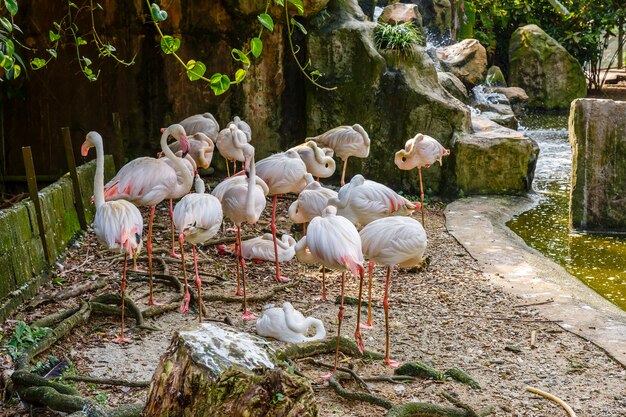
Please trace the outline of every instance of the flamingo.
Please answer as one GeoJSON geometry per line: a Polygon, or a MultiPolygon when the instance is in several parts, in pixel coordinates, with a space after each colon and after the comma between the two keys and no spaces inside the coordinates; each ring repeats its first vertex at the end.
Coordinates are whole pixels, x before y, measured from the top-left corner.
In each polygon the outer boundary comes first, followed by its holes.
{"type": "Polygon", "coordinates": [[[333,149],[336,154],[344,161],[340,184],[342,187],[345,183],[345,175],[348,157],[353,156],[363,158],[368,158],[370,147],[370,139],[368,134],[360,124],[355,124],[351,126],[339,126],[317,136],[307,138],[306,141],[314,141],[319,145],[326,146],[333,149]]]}
{"type": "Polygon", "coordinates": [[[150,214],[147,241],[150,293],[148,304],[155,305],[153,298],[152,274],[152,228],[156,205],[166,199],[176,195],[181,196],[188,192],[192,185],[193,177],[183,159],[176,156],[167,145],[167,139],[170,134],[180,141],[183,153],[187,153],[188,145],[185,130],[181,125],[174,124],[163,130],[160,143],[162,151],[175,167],[169,166],[164,157],[159,159],[148,157],[142,157],[132,160],[121,168],[116,175],[104,188],[104,196],[106,201],[125,199],[138,206],[150,206],[150,214]]]}
{"type": "Polygon", "coordinates": [[[363,226],[377,219],[388,216],[401,215],[410,215],[412,212],[420,207],[420,203],[414,203],[401,196],[387,186],[370,180],[366,180],[362,175],[358,174],[352,178],[350,182],[342,187],[338,193],[338,197],[329,199],[328,204],[338,207],[338,214],[347,218],[352,222],[363,226]]]}
{"type": "MultiPolygon", "coordinates": [[[[244,312],[241,319],[248,320],[255,319],[255,316],[247,311],[245,264],[241,249],[241,238],[240,229],[243,222],[254,224],[258,221],[265,207],[266,203],[265,197],[269,191],[268,187],[261,179],[256,177],[256,171],[254,159],[254,148],[246,142],[243,146],[245,177],[241,176],[233,178],[226,187],[220,189],[216,188],[213,195],[217,194],[221,196],[221,200],[224,216],[229,218],[235,223],[237,230],[236,240],[238,249],[237,262],[241,264],[243,285],[243,306],[244,312]],[[243,178],[248,180],[245,182],[237,178],[243,178]]],[[[236,295],[240,295],[239,280],[239,276],[236,295]]]]}
{"type": "Polygon", "coordinates": [[[424,197],[421,168],[423,167],[427,168],[438,161],[442,166],[442,157],[450,154],[450,150],[445,148],[435,139],[429,136],[418,133],[414,138],[408,140],[405,145],[405,149],[396,152],[394,161],[397,167],[402,170],[410,170],[416,167],[418,168],[420,187],[421,212],[422,224],[424,224],[424,206],[423,208],[424,197]]]}
{"type": "MultiPolygon", "coordinates": [[[[243,259],[248,259],[262,261],[270,261],[274,260],[273,237],[272,233],[266,233],[261,236],[241,242],[241,248],[243,259]]],[[[296,241],[292,236],[285,234],[277,241],[278,247],[278,257],[280,262],[289,262],[295,255],[295,249],[296,241]]],[[[236,253],[237,248],[235,244],[226,246],[222,245],[218,246],[218,250],[227,253],[236,253]]]]}
{"type": "Polygon", "coordinates": [[[300,343],[325,339],[326,333],[322,320],[311,317],[306,318],[288,302],[285,302],[282,307],[266,308],[261,318],[256,321],[256,331],[260,336],[271,337],[284,342],[293,343],[300,343]],[[310,337],[306,336],[307,331],[312,325],[316,332],[314,336],[310,337]]]}
{"type": "Polygon", "coordinates": [[[295,223],[308,223],[315,217],[321,215],[323,210],[328,204],[329,199],[338,197],[338,192],[324,187],[319,182],[315,181],[310,173],[307,173],[305,177],[307,184],[305,188],[299,193],[297,200],[290,205],[288,212],[290,220],[295,223]]]}
{"type": "Polygon", "coordinates": [[[219,130],[219,125],[214,116],[211,113],[207,112],[206,113],[193,115],[186,118],[179,123],[185,130],[190,135],[200,132],[213,141],[216,141],[219,130]]]}
{"type": "Polygon", "coordinates": [[[124,335],[124,325],[126,273],[128,254],[138,254],[142,245],[143,220],[140,212],[136,206],[125,200],[111,201],[105,202],[104,189],[104,154],[102,137],[96,132],[92,131],[87,134],[86,139],[81,148],[81,156],[87,156],[90,148],[95,146],[96,152],[96,169],[94,179],[94,197],[96,212],[93,227],[98,240],[110,250],[118,249],[124,253],[124,262],[121,287],[121,308],[122,314],[121,335],[113,341],[121,344],[129,341],[124,335]]]}
{"type": "Polygon", "coordinates": [[[250,142],[250,136],[243,130],[239,129],[235,123],[230,123],[227,128],[220,131],[216,141],[216,145],[221,155],[225,158],[228,175],[230,176],[228,161],[233,160],[233,175],[236,170],[236,161],[244,162],[243,146],[250,142]]]}
{"type": "MultiPolygon", "coordinates": [[[[421,265],[427,244],[427,238],[425,230],[417,220],[403,216],[380,218],[366,225],[359,233],[361,238],[364,255],[370,260],[387,266],[387,270],[384,299],[383,304],[385,313],[386,347],[386,356],[384,362],[391,367],[397,367],[399,363],[390,359],[389,342],[389,311],[388,295],[390,283],[391,269],[395,265],[402,267],[412,267],[421,265]]],[[[371,306],[371,274],[370,276],[369,306],[371,306]]],[[[371,310],[368,306],[368,318],[371,322],[371,310]]]]}
{"type": "Polygon", "coordinates": [[[272,155],[258,162],[257,167],[259,177],[266,183],[269,188],[269,194],[273,196],[273,201],[271,227],[274,243],[276,270],[276,280],[279,282],[289,282],[288,278],[281,276],[278,255],[275,219],[278,195],[291,192],[299,194],[306,185],[306,166],[296,151],[292,150],[272,155]]]}
{"type": "MultiPolygon", "coordinates": [[[[325,267],[342,271],[341,284],[341,302],[338,315],[338,326],[335,361],[335,365],[332,374],[336,371],[338,363],[339,340],[341,335],[341,329],[344,307],[344,294],[345,270],[351,271],[359,280],[359,299],[357,313],[357,322],[355,334],[355,340],[360,351],[364,352],[364,346],[360,331],[361,301],[364,269],[362,265],[364,261],[361,246],[361,239],[356,228],[348,219],[337,215],[337,209],[333,206],[329,206],[324,209],[322,215],[311,220],[307,235],[296,244],[296,255],[300,261],[307,263],[319,262],[325,267]]],[[[331,375],[327,375],[323,378],[327,379],[331,375]]]]}
{"type": "Polygon", "coordinates": [[[187,194],[177,203],[174,212],[174,222],[179,233],[179,239],[184,279],[185,293],[181,307],[181,312],[185,313],[188,311],[190,296],[187,284],[187,276],[184,257],[184,239],[192,243],[192,249],[195,271],[195,282],[197,287],[198,297],[199,321],[202,322],[202,305],[201,282],[198,271],[196,245],[204,243],[216,235],[220,228],[222,222],[223,214],[220,201],[210,194],[205,193],[205,183],[197,174],[194,185],[196,193],[187,194]]]}
{"type": "Polygon", "coordinates": [[[334,159],[332,158],[334,151],[329,148],[320,148],[315,141],[312,140],[303,144],[296,146],[290,149],[297,152],[305,164],[307,171],[317,178],[328,178],[334,174],[336,166],[334,159]]]}
{"type": "MultiPolygon", "coordinates": [[[[213,141],[202,132],[198,132],[188,136],[189,148],[188,154],[193,160],[197,168],[205,169],[209,168],[213,157],[214,147],[213,141]]],[[[176,154],[180,149],[180,145],[177,141],[169,145],[170,149],[176,154]]]]}

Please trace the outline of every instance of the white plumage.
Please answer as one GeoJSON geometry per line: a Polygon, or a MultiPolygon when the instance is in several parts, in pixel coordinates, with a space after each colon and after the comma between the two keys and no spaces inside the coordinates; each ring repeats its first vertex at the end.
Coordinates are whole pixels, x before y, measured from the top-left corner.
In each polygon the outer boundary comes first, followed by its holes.
{"type": "MultiPolygon", "coordinates": [[[[273,237],[271,233],[266,233],[261,236],[246,240],[242,242],[242,256],[246,259],[268,261],[274,261],[274,254],[273,237]]],[[[292,236],[285,234],[277,240],[278,254],[278,258],[280,262],[289,262],[295,255],[295,249],[296,241],[292,236]]],[[[228,253],[235,254],[235,244],[230,245],[219,248],[228,253]]]]}
{"type": "Polygon", "coordinates": [[[214,116],[210,113],[206,112],[207,113],[193,115],[188,117],[180,122],[180,123],[189,134],[193,134],[201,132],[213,141],[216,140],[219,130],[219,125],[214,116]]]}
{"type": "Polygon", "coordinates": [[[211,194],[205,193],[205,188],[204,181],[197,175],[195,183],[195,193],[191,193],[184,196],[176,205],[174,209],[174,223],[178,233],[184,235],[185,240],[195,245],[204,243],[216,235],[220,228],[223,216],[222,207],[219,200],[211,194]]]}
{"type": "Polygon", "coordinates": [[[271,337],[284,342],[295,343],[299,343],[325,339],[326,333],[322,320],[311,317],[306,318],[288,302],[285,302],[282,308],[274,307],[265,309],[262,317],[257,320],[256,325],[257,334],[266,337],[271,337]],[[311,326],[315,328],[315,335],[311,337],[305,336],[311,326]]]}
{"type": "Polygon", "coordinates": [[[394,161],[397,167],[402,170],[409,170],[423,167],[427,168],[436,162],[442,163],[443,156],[449,155],[450,151],[442,146],[437,140],[429,136],[418,133],[415,137],[408,140],[405,144],[405,149],[396,152],[394,161]]]}
{"type": "MultiPolygon", "coordinates": [[[[197,168],[207,169],[210,165],[213,157],[214,148],[214,144],[212,140],[202,132],[198,132],[188,136],[189,146],[189,151],[188,153],[196,164],[197,168]]],[[[181,150],[179,142],[175,142],[169,145],[170,149],[175,153],[181,150]]]]}
{"type": "Polygon", "coordinates": [[[230,123],[227,128],[221,130],[217,136],[216,145],[221,155],[228,161],[237,161],[244,162],[245,158],[244,151],[244,145],[248,144],[251,138],[251,137],[247,135],[245,131],[239,129],[235,123],[230,123]]]}
{"type": "Polygon", "coordinates": [[[333,158],[334,151],[330,148],[320,148],[315,141],[311,140],[303,144],[296,146],[290,149],[298,153],[300,157],[305,164],[307,171],[315,177],[322,178],[326,178],[331,177],[334,173],[336,168],[336,164],[333,158]]]}
{"type": "Polygon", "coordinates": [[[306,166],[296,151],[292,150],[274,154],[257,162],[256,166],[257,174],[269,186],[269,195],[273,195],[289,193],[299,193],[306,185],[305,176],[307,172],[306,166]]]}
{"type": "Polygon", "coordinates": [[[288,213],[291,221],[295,223],[305,223],[310,222],[315,216],[321,216],[322,212],[328,205],[329,199],[338,197],[338,192],[324,187],[318,182],[313,180],[309,173],[307,180],[307,186],[299,193],[297,200],[290,205],[288,213]]]}

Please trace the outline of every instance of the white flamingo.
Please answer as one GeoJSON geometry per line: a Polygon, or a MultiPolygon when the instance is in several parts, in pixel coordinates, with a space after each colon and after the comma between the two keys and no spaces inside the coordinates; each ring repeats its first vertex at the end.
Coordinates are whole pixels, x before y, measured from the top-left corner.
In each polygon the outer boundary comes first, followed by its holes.
{"type": "Polygon", "coordinates": [[[345,271],[351,271],[359,280],[359,299],[357,313],[357,324],[355,334],[355,340],[360,351],[364,352],[364,346],[360,332],[360,324],[362,289],[364,269],[363,264],[363,256],[361,246],[361,239],[355,226],[344,217],[336,215],[336,207],[329,206],[323,211],[322,216],[316,217],[310,221],[307,235],[296,244],[296,255],[301,262],[308,263],[320,262],[325,267],[342,271],[341,284],[341,302],[338,315],[338,326],[334,373],[338,364],[338,352],[344,306],[345,271]]]}
{"type": "Polygon", "coordinates": [[[285,302],[281,308],[278,307],[266,308],[262,316],[256,322],[256,333],[265,337],[270,337],[284,342],[293,343],[301,343],[325,339],[326,333],[322,320],[311,317],[306,318],[288,302],[285,302]],[[305,336],[312,325],[316,332],[314,336],[310,337],[305,336]]]}
{"type": "Polygon", "coordinates": [[[211,113],[207,112],[206,113],[193,115],[186,118],[179,123],[185,130],[190,135],[200,132],[213,141],[216,140],[219,130],[219,125],[214,116],[211,113]]]}
{"type": "MultiPolygon", "coordinates": [[[[266,233],[261,236],[243,241],[241,248],[243,259],[262,261],[271,261],[275,259],[273,244],[273,235],[270,233],[266,233]]],[[[291,235],[283,234],[281,239],[277,240],[278,250],[278,257],[280,262],[289,262],[295,255],[295,249],[296,241],[291,235]]],[[[217,248],[222,252],[236,254],[237,249],[235,244],[225,246],[221,245],[217,248]]]]}
{"type": "MultiPolygon", "coordinates": [[[[214,147],[213,141],[203,133],[199,132],[188,136],[189,146],[188,154],[193,160],[198,168],[205,169],[209,168],[213,157],[214,147]]],[[[169,145],[170,148],[175,154],[181,150],[179,142],[175,142],[169,145]]]]}
{"type": "MultiPolygon", "coordinates": [[[[364,255],[371,261],[387,266],[387,272],[383,305],[385,313],[386,337],[386,354],[385,363],[390,366],[397,367],[398,363],[390,359],[389,342],[389,307],[388,298],[391,270],[394,265],[407,268],[421,265],[427,244],[426,232],[418,221],[408,217],[399,216],[383,218],[373,221],[363,228],[360,233],[364,255]]],[[[369,295],[369,304],[371,307],[371,269],[370,272],[369,295]]],[[[368,321],[371,322],[371,308],[368,307],[368,321]]]]}
{"type": "Polygon", "coordinates": [[[269,189],[269,195],[273,195],[273,199],[271,227],[274,243],[276,267],[276,280],[280,282],[288,282],[288,278],[281,276],[278,255],[275,220],[278,195],[291,192],[299,194],[306,185],[306,166],[299,156],[298,153],[292,150],[272,155],[262,160],[257,163],[257,171],[258,175],[267,185],[269,189]]]}
{"type": "MultiPolygon", "coordinates": [[[[244,311],[242,319],[246,320],[255,319],[254,315],[247,311],[247,303],[245,269],[245,262],[241,250],[241,236],[240,231],[242,223],[246,222],[250,224],[255,224],[260,217],[265,207],[266,203],[265,197],[268,193],[268,188],[266,184],[256,176],[256,171],[254,159],[254,148],[250,145],[246,143],[243,147],[243,151],[245,156],[244,163],[244,167],[246,175],[241,177],[247,179],[246,183],[236,178],[229,182],[228,186],[220,189],[216,188],[213,195],[218,194],[221,196],[221,200],[224,216],[229,218],[236,225],[237,231],[237,235],[236,239],[238,250],[237,260],[241,265],[242,269],[243,291],[243,296],[244,300],[243,305],[244,311]]],[[[239,270],[237,265],[237,276],[238,282],[236,294],[240,295],[239,278],[239,270]]]]}
{"type": "Polygon", "coordinates": [[[306,179],[307,185],[299,194],[297,199],[290,205],[288,212],[290,220],[297,224],[310,222],[315,217],[321,215],[323,210],[328,204],[328,200],[337,197],[338,193],[333,190],[324,187],[318,182],[313,180],[311,174],[307,174],[306,179]]]}
{"type": "Polygon", "coordinates": [[[408,140],[405,144],[405,149],[396,152],[394,161],[397,167],[402,170],[410,170],[417,167],[419,176],[422,225],[424,223],[424,197],[421,168],[427,168],[438,161],[442,166],[442,157],[450,154],[450,150],[445,148],[435,139],[429,136],[418,133],[414,138],[408,140]]]}
{"type": "Polygon", "coordinates": [[[96,147],[96,169],[94,179],[94,198],[96,210],[93,226],[97,239],[110,250],[118,250],[124,253],[124,262],[121,287],[121,308],[122,314],[121,335],[113,341],[120,343],[130,341],[124,337],[124,325],[126,273],[128,254],[134,255],[138,254],[142,244],[143,220],[141,214],[136,206],[125,200],[111,201],[105,202],[104,191],[104,155],[102,138],[96,131],[87,133],[86,139],[81,148],[81,156],[87,156],[90,148],[96,147]]]}
{"type": "Polygon", "coordinates": [[[218,135],[216,142],[216,145],[221,155],[225,158],[228,175],[230,176],[228,161],[233,161],[233,175],[236,171],[236,161],[244,162],[245,158],[243,151],[244,145],[249,143],[250,138],[244,130],[239,129],[235,123],[230,123],[227,128],[221,130],[218,135]]]}
{"type": "Polygon", "coordinates": [[[202,306],[201,281],[199,277],[196,250],[196,245],[204,243],[216,235],[220,228],[223,217],[222,207],[220,201],[210,194],[205,193],[205,186],[204,181],[196,175],[195,186],[195,193],[185,195],[176,205],[173,218],[178,231],[184,279],[185,295],[181,307],[183,313],[188,311],[190,296],[188,289],[184,255],[184,239],[191,243],[195,270],[195,282],[197,287],[198,297],[199,321],[202,322],[202,306]]]}
{"type": "Polygon", "coordinates": [[[320,148],[315,141],[311,140],[303,144],[296,146],[290,149],[297,152],[305,164],[307,171],[315,177],[320,178],[326,178],[331,177],[334,173],[336,168],[336,164],[333,158],[334,151],[329,148],[320,148]]]}
{"type": "Polygon", "coordinates": [[[167,145],[167,139],[170,134],[181,143],[183,153],[187,151],[188,147],[184,128],[180,125],[174,124],[163,130],[160,143],[162,151],[173,164],[174,168],[168,165],[163,158],[159,159],[148,157],[141,157],[131,161],[122,167],[113,179],[107,183],[104,189],[104,196],[106,201],[125,199],[138,206],[147,206],[151,207],[147,243],[150,290],[149,305],[154,305],[152,285],[152,227],[156,205],[166,199],[186,194],[191,188],[193,177],[183,159],[176,156],[167,145]]]}
{"type": "Polygon", "coordinates": [[[367,180],[360,174],[353,177],[350,182],[342,187],[338,193],[338,197],[329,199],[328,203],[337,207],[338,214],[347,218],[355,224],[364,226],[377,219],[388,216],[401,215],[410,215],[412,212],[420,207],[420,203],[414,203],[401,196],[387,186],[370,180],[367,180]]]}
{"type": "Polygon", "coordinates": [[[348,157],[352,156],[362,158],[367,158],[370,150],[370,139],[368,134],[360,124],[355,124],[351,126],[339,126],[317,136],[307,138],[306,141],[314,140],[319,145],[325,146],[330,148],[344,161],[340,183],[343,187],[345,183],[345,175],[348,157]]]}

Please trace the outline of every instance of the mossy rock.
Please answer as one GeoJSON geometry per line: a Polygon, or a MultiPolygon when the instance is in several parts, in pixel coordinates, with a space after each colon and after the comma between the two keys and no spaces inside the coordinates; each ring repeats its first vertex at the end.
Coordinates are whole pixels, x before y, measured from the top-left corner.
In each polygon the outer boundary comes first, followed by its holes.
{"type": "Polygon", "coordinates": [[[494,65],[488,68],[485,80],[485,85],[493,87],[506,87],[507,85],[505,78],[500,68],[494,65]]]}

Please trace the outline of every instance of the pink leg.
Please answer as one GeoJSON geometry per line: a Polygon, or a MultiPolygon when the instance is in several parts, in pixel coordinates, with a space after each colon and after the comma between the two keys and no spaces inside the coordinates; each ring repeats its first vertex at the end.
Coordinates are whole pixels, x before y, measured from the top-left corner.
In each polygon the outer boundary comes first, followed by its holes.
{"type": "MultiPolygon", "coordinates": [[[[256,318],[253,314],[247,311],[247,301],[246,288],[245,265],[245,259],[241,256],[239,257],[241,264],[242,269],[243,291],[243,304],[244,312],[242,316],[242,320],[252,320],[256,318]]],[[[237,230],[237,237],[240,242],[240,228],[238,225],[237,230]]]]}
{"type": "Polygon", "coordinates": [[[418,167],[419,180],[420,184],[420,196],[421,208],[420,206],[421,214],[422,224],[425,228],[424,221],[424,198],[423,187],[422,178],[421,167],[418,167]]]}
{"type": "Polygon", "coordinates": [[[198,298],[199,320],[200,324],[202,321],[202,307],[203,309],[202,300],[202,293],[201,291],[202,287],[202,283],[200,279],[199,274],[197,260],[196,245],[193,243],[192,247],[196,278],[195,279],[196,284],[197,288],[198,298]]]}
{"type": "Polygon", "coordinates": [[[339,343],[341,335],[341,329],[344,307],[344,299],[345,277],[345,273],[343,271],[341,281],[341,301],[338,316],[338,328],[336,346],[335,358],[335,362],[334,367],[331,373],[322,376],[322,379],[327,380],[336,372],[338,364],[339,343]]]}
{"type": "Polygon", "coordinates": [[[190,295],[188,287],[186,268],[184,256],[184,235],[181,233],[179,236],[179,241],[181,253],[181,257],[184,281],[185,294],[180,307],[180,312],[184,314],[189,310],[190,295]]]}
{"type": "Polygon", "coordinates": [[[369,277],[368,294],[368,318],[367,323],[360,325],[364,328],[369,329],[373,327],[371,312],[372,298],[372,286],[373,276],[374,262],[370,260],[368,263],[368,273],[369,277]]]}
{"type": "Polygon", "coordinates": [[[388,304],[388,292],[390,283],[390,279],[391,267],[387,265],[387,275],[386,279],[384,300],[383,303],[385,315],[386,331],[386,356],[384,362],[389,366],[393,368],[397,368],[400,364],[396,361],[390,359],[389,340],[389,327],[388,304]]]}
{"type": "Polygon", "coordinates": [[[155,213],[155,207],[153,206],[150,211],[149,226],[147,241],[148,260],[149,278],[149,297],[148,306],[160,305],[154,302],[153,297],[153,280],[152,257],[152,235],[153,221],[155,213]]]}
{"type": "Polygon", "coordinates": [[[174,258],[179,258],[182,256],[175,253],[175,234],[173,216],[173,200],[169,199],[170,218],[171,228],[171,256],[176,257],[174,258]]]}
{"type": "Polygon", "coordinates": [[[359,286],[358,305],[356,325],[355,336],[355,341],[360,352],[363,353],[365,349],[364,345],[360,331],[360,325],[362,297],[362,291],[364,276],[364,268],[361,266],[359,266],[359,286]]]}
{"type": "Polygon", "coordinates": [[[326,276],[325,271],[326,273],[325,266],[322,266],[322,296],[321,300],[324,301],[329,301],[327,300],[326,289],[325,280],[326,276]]]}
{"type": "Polygon", "coordinates": [[[126,343],[131,341],[124,337],[124,331],[125,325],[124,321],[125,307],[125,301],[124,303],[125,296],[126,278],[127,258],[128,254],[126,251],[125,253],[123,271],[123,276],[121,286],[121,309],[122,313],[121,328],[121,335],[117,338],[112,341],[115,343],[126,343]]]}
{"type": "Polygon", "coordinates": [[[273,240],[275,256],[276,270],[276,281],[283,283],[291,281],[287,278],[280,275],[280,268],[278,259],[277,242],[275,221],[275,217],[277,204],[277,199],[278,195],[275,194],[273,198],[273,206],[272,213],[271,228],[273,236],[273,240]]]}
{"type": "Polygon", "coordinates": [[[237,170],[236,165],[236,160],[233,160],[233,175],[236,174],[237,170]]]}
{"type": "Polygon", "coordinates": [[[242,258],[243,260],[241,249],[241,243],[239,239],[240,239],[238,234],[236,235],[235,250],[235,254],[237,274],[237,287],[235,295],[238,296],[242,296],[243,294],[242,289],[241,291],[240,281],[241,279],[239,269],[242,258]]]}

